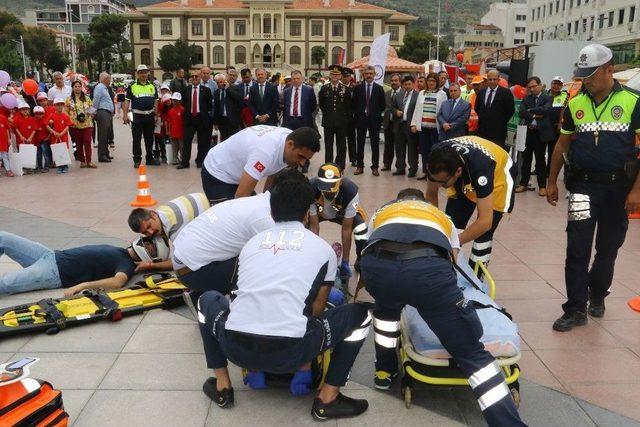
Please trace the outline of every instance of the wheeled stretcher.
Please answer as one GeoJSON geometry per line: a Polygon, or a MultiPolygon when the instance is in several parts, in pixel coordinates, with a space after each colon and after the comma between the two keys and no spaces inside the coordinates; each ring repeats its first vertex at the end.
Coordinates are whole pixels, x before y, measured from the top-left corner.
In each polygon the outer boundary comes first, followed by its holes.
{"type": "Polygon", "coordinates": [[[120,320],[124,316],[135,315],[154,308],[171,308],[184,304],[183,293],[187,288],[174,276],[170,274],[155,274],[147,276],[144,280],[119,290],[109,291],[86,291],[79,295],[71,297],[58,299],[48,298],[32,303],[0,309],[0,338],[18,334],[40,332],[44,331],[49,334],[56,333],[62,329],[82,324],[95,322],[104,319],[114,321],[120,320]]]}
{"type": "MultiPolygon", "coordinates": [[[[504,373],[516,406],[520,404],[519,382],[520,370],[517,364],[521,356],[518,328],[505,311],[493,301],[495,294],[495,283],[483,263],[476,264],[475,271],[471,269],[466,258],[461,253],[457,261],[458,284],[467,300],[474,302],[484,332],[481,341],[485,347],[496,359],[504,373]],[[482,273],[483,280],[478,279],[477,273],[482,273]]],[[[456,366],[450,355],[444,348],[434,333],[429,328],[415,308],[408,306],[403,309],[400,324],[401,333],[399,350],[402,369],[401,387],[406,407],[410,408],[415,381],[432,385],[457,386],[469,386],[468,380],[456,366]]]]}

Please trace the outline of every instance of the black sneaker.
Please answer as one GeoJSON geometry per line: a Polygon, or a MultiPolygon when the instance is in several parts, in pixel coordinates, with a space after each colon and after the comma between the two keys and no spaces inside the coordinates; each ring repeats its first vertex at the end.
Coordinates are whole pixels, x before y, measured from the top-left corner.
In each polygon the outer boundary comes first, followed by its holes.
{"type": "Polygon", "coordinates": [[[365,412],[368,408],[368,402],[364,399],[356,399],[350,398],[339,393],[335,400],[327,404],[323,403],[319,398],[315,398],[313,404],[311,413],[314,419],[318,421],[324,421],[330,419],[344,418],[357,416],[365,412]]]}
{"type": "Polygon", "coordinates": [[[603,300],[589,300],[588,314],[593,317],[600,318],[604,316],[605,308],[604,298],[603,300]]]}
{"type": "Polygon", "coordinates": [[[233,388],[228,389],[228,388],[218,391],[216,385],[217,382],[215,377],[209,377],[203,385],[203,391],[207,397],[208,397],[220,407],[223,408],[232,408],[234,405],[234,392],[233,388]]]}
{"type": "Polygon", "coordinates": [[[389,390],[398,374],[397,373],[389,373],[385,371],[376,371],[374,377],[374,388],[381,390],[389,390]]]}
{"type": "Polygon", "coordinates": [[[582,326],[587,324],[587,317],[586,313],[582,312],[572,312],[563,314],[560,318],[555,321],[553,325],[553,330],[561,332],[571,331],[570,330],[577,326],[582,326]]]}
{"type": "Polygon", "coordinates": [[[147,159],[146,162],[145,162],[147,166],[158,166],[160,165],[160,161],[156,159],[152,158],[151,159],[147,159]]]}
{"type": "Polygon", "coordinates": [[[140,161],[134,161],[134,165],[133,167],[137,169],[138,169],[140,165],[140,161]]]}

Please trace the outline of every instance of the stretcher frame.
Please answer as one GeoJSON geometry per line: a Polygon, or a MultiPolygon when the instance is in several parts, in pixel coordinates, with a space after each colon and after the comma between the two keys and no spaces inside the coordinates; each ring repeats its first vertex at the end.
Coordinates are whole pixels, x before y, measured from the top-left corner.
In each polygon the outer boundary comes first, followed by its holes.
{"type": "MultiPolygon", "coordinates": [[[[469,386],[468,380],[460,371],[461,377],[437,376],[438,369],[443,371],[447,368],[459,372],[454,363],[452,358],[444,359],[437,359],[424,356],[416,351],[409,336],[409,329],[403,312],[400,322],[401,333],[399,350],[399,358],[401,366],[401,391],[407,410],[411,407],[413,392],[413,380],[426,384],[436,386],[469,386]],[[434,374],[426,373],[433,370],[434,374]]],[[[517,407],[520,403],[519,381],[520,369],[517,363],[521,357],[521,352],[511,357],[496,357],[496,361],[503,370],[512,397],[517,407]]],[[[488,295],[494,300],[496,292],[495,282],[483,262],[476,262],[473,270],[476,275],[481,272],[484,280],[488,286],[488,295]]]]}

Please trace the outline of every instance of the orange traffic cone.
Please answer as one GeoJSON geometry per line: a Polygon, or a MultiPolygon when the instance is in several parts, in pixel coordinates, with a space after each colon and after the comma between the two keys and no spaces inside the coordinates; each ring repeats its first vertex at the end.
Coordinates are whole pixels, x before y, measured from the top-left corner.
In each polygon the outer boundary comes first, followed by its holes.
{"type": "Polygon", "coordinates": [[[130,204],[131,206],[138,207],[147,207],[155,205],[157,203],[152,197],[150,191],[150,187],[149,183],[147,179],[146,170],[146,166],[140,164],[139,169],[139,175],[137,187],[137,194],[135,199],[130,204]]]}
{"type": "Polygon", "coordinates": [[[640,211],[639,211],[637,212],[636,212],[629,214],[628,218],[631,219],[640,219],[640,211]]]}

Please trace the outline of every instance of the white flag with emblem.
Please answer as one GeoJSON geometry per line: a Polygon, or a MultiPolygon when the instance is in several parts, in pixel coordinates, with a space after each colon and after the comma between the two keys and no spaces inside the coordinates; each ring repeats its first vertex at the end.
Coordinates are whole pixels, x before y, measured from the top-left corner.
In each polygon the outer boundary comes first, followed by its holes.
{"type": "Polygon", "coordinates": [[[382,86],[384,80],[390,37],[390,33],[386,33],[378,37],[373,42],[370,51],[369,64],[375,68],[376,74],[374,81],[382,86]]]}

